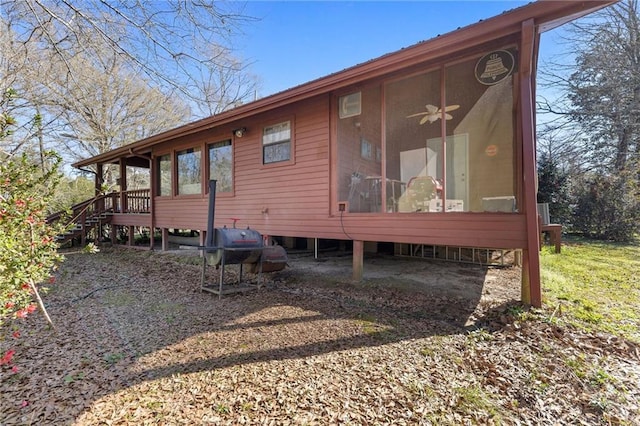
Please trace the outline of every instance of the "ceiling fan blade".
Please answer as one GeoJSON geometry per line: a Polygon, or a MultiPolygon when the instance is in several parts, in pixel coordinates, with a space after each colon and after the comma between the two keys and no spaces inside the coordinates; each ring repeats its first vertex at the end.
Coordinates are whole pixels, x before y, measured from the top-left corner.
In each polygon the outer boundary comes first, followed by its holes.
{"type": "Polygon", "coordinates": [[[426,115],[430,113],[427,112],[422,112],[420,113],[412,114],[405,117],[408,118],[415,117],[423,115],[426,115]]]}
{"type": "Polygon", "coordinates": [[[451,120],[453,118],[452,115],[451,115],[447,113],[445,115],[445,119],[447,120],[451,120]]]}
{"type": "Polygon", "coordinates": [[[422,125],[426,123],[427,121],[432,122],[436,119],[433,119],[433,115],[429,114],[427,115],[426,115],[421,119],[419,124],[422,125]]]}
{"type": "Polygon", "coordinates": [[[449,105],[451,106],[446,106],[444,111],[447,112],[451,111],[456,110],[461,107],[459,106],[461,105],[449,105]]]}
{"type": "Polygon", "coordinates": [[[433,114],[438,112],[438,107],[435,106],[430,104],[427,104],[426,107],[427,112],[433,114]]]}

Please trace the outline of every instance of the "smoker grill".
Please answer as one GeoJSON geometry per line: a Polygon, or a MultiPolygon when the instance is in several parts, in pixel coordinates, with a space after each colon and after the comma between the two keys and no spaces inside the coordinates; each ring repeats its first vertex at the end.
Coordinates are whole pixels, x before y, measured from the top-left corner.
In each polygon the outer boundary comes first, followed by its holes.
{"type": "Polygon", "coordinates": [[[260,255],[260,262],[256,263],[251,263],[249,266],[249,271],[253,273],[268,272],[273,272],[283,270],[287,263],[288,259],[285,249],[281,246],[277,245],[264,247],[260,255]]]}
{"type": "Polygon", "coordinates": [[[281,262],[277,262],[271,249],[264,246],[262,234],[248,227],[243,229],[235,227],[235,218],[233,228],[214,228],[216,184],[216,180],[210,180],[209,185],[209,200],[208,223],[206,239],[206,245],[199,248],[204,251],[201,289],[205,291],[216,293],[220,298],[222,294],[245,291],[256,287],[242,284],[243,264],[249,264],[249,271],[258,274],[258,287],[261,283],[262,272],[269,272],[283,269],[286,264],[286,253],[279,255],[281,262]],[[226,264],[239,264],[239,272],[238,285],[223,290],[224,269],[226,264]],[[219,286],[205,286],[207,265],[215,266],[220,268],[219,286]],[[267,270],[263,271],[263,261],[266,257],[267,270]],[[268,256],[264,256],[265,249],[268,256]]]}
{"type": "Polygon", "coordinates": [[[215,228],[213,232],[213,244],[210,245],[219,249],[207,250],[206,255],[209,264],[217,266],[222,264],[223,260],[225,264],[251,264],[259,262],[262,248],[263,248],[262,235],[253,229],[248,228],[244,229],[222,227],[224,228],[215,228]]]}

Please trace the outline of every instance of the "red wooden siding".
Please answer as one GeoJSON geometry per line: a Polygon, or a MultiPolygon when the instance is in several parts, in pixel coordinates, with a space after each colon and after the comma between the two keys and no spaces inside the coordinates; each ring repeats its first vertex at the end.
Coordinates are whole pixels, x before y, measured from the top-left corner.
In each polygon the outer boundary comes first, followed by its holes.
{"type": "Polygon", "coordinates": [[[110,224],[114,225],[123,226],[138,226],[151,227],[151,216],[148,214],[124,214],[118,213],[112,215],[110,224]]]}
{"type": "MultiPolygon", "coordinates": [[[[328,121],[329,111],[328,96],[322,96],[296,105],[277,115],[264,115],[248,122],[237,123],[248,128],[247,134],[242,138],[234,140],[234,193],[233,197],[219,196],[216,203],[216,226],[232,225],[231,217],[239,218],[238,226],[250,226],[264,233],[274,235],[289,235],[288,225],[314,217],[311,221],[328,218],[329,190],[329,139],[330,135],[328,121]],[[294,133],[293,144],[293,163],[262,165],[262,127],[291,118],[294,133]]],[[[165,197],[155,198],[156,227],[206,229],[208,196],[204,195],[196,199],[183,197],[169,198],[165,197]]]]}
{"type": "MultiPolygon", "coordinates": [[[[234,196],[218,195],[216,203],[215,227],[232,226],[232,218],[238,218],[238,227],[249,226],[266,235],[312,238],[342,239],[505,248],[525,247],[526,241],[524,217],[518,214],[421,213],[407,214],[344,213],[341,221],[339,212],[331,211],[329,206],[338,199],[330,194],[330,95],[302,102],[276,116],[264,116],[237,124],[249,128],[244,138],[234,140],[234,196]],[[293,120],[294,140],[294,163],[262,165],[261,128],[289,117],[293,120]]],[[[206,230],[208,195],[192,197],[155,197],[155,227],[206,230]]],[[[212,142],[212,135],[188,139],[191,144],[212,142]]]]}

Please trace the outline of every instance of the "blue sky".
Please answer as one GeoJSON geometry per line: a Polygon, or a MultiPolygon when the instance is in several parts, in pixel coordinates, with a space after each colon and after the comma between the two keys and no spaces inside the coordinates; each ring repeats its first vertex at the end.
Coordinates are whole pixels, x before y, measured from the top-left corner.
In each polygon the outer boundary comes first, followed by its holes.
{"type": "MultiPolygon", "coordinates": [[[[260,97],[278,92],[434,37],[474,23],[528,3],[516,0],[504,1],[450,1],[251,1],[246,4],[245,14],[259,18],[244,28],[244,35],[236,41],[237,55],[252,63],[250,71],[261,79],[260,97]]],[[[542,56],[554,46],[549,44],[550,35],[544,34],[542,40],[542,56]]]]}

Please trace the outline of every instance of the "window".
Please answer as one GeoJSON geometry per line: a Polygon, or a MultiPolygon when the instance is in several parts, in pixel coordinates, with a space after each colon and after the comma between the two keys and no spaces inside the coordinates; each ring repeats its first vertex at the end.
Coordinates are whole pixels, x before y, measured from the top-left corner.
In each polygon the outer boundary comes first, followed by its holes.
{"type": "Polygon", "coordinates": [[[158,169],[158,195],[163,196],[172,196],[172,189],[171,156],[168,154],[158,157],[157,161],[158,169]]]}
{"type": "Polygon", "coordinates": [[[200,194],[202,186],[201,183],[201,153],[200,148],[193,148],[177,152],[177,173],[178,193],[179,195],[200,194]]]}
{"type": "Polygon", "coordinates": [[[208,148],[209,152],[209,179],[213,179],[217,181],[216,188],[216,192],[231,192],[233,185],[233,156],[231,140],[226,140],[224,141],[210,144],[208,148]]]}
{"type": "Polygon", "coordinates": [[[447,121],[448,129],[445,154],[446,171],[445,180],[445,191],[447,200],[459,200],[464,203],[464,211],[497,211],[514,212],[516,191],[514,137],[513,84],[512,72],[513,68],[513,55],[517,55],[515,49],[501,54],[490,52],[481,58],[475,57],[446,68],[446,81],[447,105],[460,105],[459,109],[449,112],[454,118],[447,121]],[[492,77],[483,82],[479,79],[487,74],[492,77]]]}
{"type": "Polygon", "coordinates": [[[266,164],[281,162],[291,160],[291,121],[286,121],[273,125],[264,128],[262,141],[263,143],[263,163],[266,164]]]}
{"type": "Polygon", "coordinates": [[[436,155],[441,146],[441,118],[442,112],[438,113],[441,103],[441,92],[442,78],[440,70],[433,70],[390,82],[385,85],[385,140],[386,157],[385,172],[391,191],[387,190],[387,212],[427,212],[442,211],[438,202],[442,197],[442,165],[438,161],[440,157],[436,155]]]}
{"type": "Polygon", "coordinates": [[[382,212],[382,202],[383,182],[382,178],[381,99],[381,91],[378,85],[364,88],[355,94],[339,97],[337,107],[339,120],[337,121],[338,159],[337,165],[339,177],[338,200],[347,202],[348,212],[369,213],[382,212]]]}

